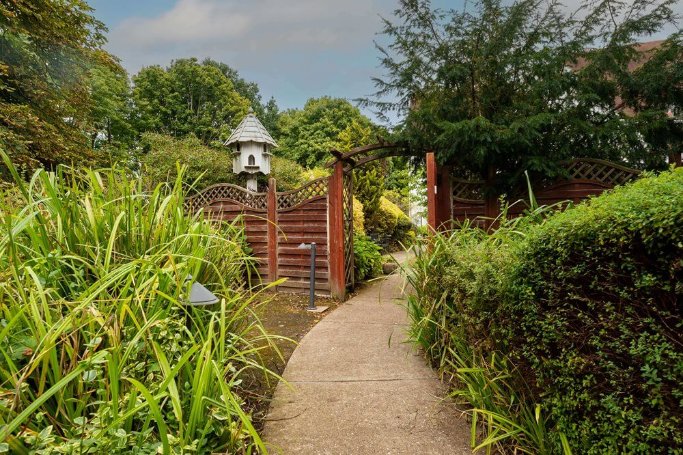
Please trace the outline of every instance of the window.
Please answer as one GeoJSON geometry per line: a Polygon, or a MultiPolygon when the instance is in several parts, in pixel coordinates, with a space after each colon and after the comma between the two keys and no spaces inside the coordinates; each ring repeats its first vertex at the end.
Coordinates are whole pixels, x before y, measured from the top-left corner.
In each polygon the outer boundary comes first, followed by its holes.
{"type": "Polygon", "coordinates": [[[248,160],[248,165],[251,166],[255,166],[255,159],[254,155],[249,155],[248,160]]]}
{"type": "Polygon", "coordinates": [[[263,144],[263,153],[266,154],[267,152],[267,145],[265,144],[263,144]]]}
{"type": "Polygon", "coordinates": [[[236,151],[239,152],[241,151],[241,146],[239,142],[238,142],[236,146],[236,151]]]}

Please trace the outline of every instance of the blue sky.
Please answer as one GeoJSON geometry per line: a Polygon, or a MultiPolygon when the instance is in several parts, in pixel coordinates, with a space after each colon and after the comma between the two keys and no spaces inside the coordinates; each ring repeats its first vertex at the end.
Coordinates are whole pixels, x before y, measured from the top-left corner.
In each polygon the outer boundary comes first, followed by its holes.
{"type": "MultiPolygon", "coordinates": [[[[308,98],[326,95],[355,99],[374,92],[371,77],[381,75],[377,52],[373,44],[382,28],[381,17],[391,18],[398,2],[394,0],[88,0],[97,17],[109,27],[107,50],[121,58],[124,66],[132,75],[144,66],[153,64],[168,65],[172,59],[187,57],[212,58],[226,63],[239,71],[245,79],[259,83],[264,100],[274,96],[282,109],[302,106],[308,98]]],[[[461,9],[465,0],[433,0],[433,6],[461,9]]],[[[564,0],[569,7],[576,6],[579,0],[564,0]]],[[[676,9],[683,9],[681,0],[676,9]]]]}
{"type": "MultiPolygon", "coordinates": [[[[382,27],[380,16],[390,17],[397,4],[395,0],[175,0],[89,0],[97,17],[109,27],[107,50],[121,58],[128,72],[135,73],[143,66],[154,64],[168,65],[172,59],[192,56],[200,58],[209,57],[226,63],[238,70],[244,78],[258,83],[265,101],[273,95],[281,108],[301,107],[308,98],[329,95],[352,99],[373,93],[373,86],[370,77],[382,74],[378,64],[378,55],[373,43],[382,27]]],[[[449,3],[454,6],[461,4],[461,0],[449,3]]]]}

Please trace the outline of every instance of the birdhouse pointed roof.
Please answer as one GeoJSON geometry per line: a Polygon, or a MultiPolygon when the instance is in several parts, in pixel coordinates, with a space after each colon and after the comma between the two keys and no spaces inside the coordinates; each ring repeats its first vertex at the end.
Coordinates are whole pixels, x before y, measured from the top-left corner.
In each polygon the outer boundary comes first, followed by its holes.
{"type": "Polygon", "coordinates": [[[277,144],[273,139],[266,129],[254,114],[253,109],[250,108],[249,113],[233,131],[231,135],[224,145],[228,146],[234,143],[241,142],[252,142],[268,144],[277,148],[277,144]]]}

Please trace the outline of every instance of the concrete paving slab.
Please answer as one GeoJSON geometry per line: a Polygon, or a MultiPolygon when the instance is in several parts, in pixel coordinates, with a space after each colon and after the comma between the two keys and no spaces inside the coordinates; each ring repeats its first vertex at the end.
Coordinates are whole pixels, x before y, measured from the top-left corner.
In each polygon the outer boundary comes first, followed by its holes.
{"type": "Polygon", "coordinates": [[[391,379],[406,378],[433,378],[433,371],[424,367],[424,359],[405,343],[404,328],[399,326],[385,325],[374,325],[352,323],[342,324],[325,324],[319,323],[313,341],[304,340],[292,355],[286,369],[286,380],[293,381],[361,380],[391,379]]]}
{"type": "Polygon", "coordinates": [[[303,339],[291,357],[283,375],[288,384],[279,383],[265,424],[264,438],[273,453],[296,454],[462,454],[471,453],[469,446],[469,425],[464,417],[449,400],[444,400],[445,390],[433,371],[411,345],[405,343],[408,319],[405,309],[395,303],[402,287],[402,279],[396,274],[365,288],[346,304],[341,306],[314,327],[303,339]]]}
{"type": "Polygon", "coordinates": [[[389,302],[377,303],[373,301],[361,301],[339,306],[335,311],[320,322],[325,324],[352,322],[359,323],[402,324],[407,324],[405,317],[406,311],[404,305],[393,302],[389,302]]]}
{"type": "Polygon", "coordinates": [[[431,377],[427,380],[409,381],[381,381],[369,382],[313,383],[297,384],[294,391],[283,386],[273,404],[273,410],[268,417],[267,445],[273,453],[296,454],[471,454],[466,442],[469,436],[466,427],[456,425],[461,415],[453,405],[441,399],[443,391],[431,377]]]}

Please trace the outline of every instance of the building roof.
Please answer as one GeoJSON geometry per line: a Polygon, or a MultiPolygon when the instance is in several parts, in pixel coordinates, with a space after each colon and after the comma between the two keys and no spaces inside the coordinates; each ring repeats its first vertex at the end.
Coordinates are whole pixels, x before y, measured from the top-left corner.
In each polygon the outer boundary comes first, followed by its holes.
{"type": "Polygon", "coordinates": [[[273,139],[266,129],[254,114],[253,109],[250,109],[248,114],[234,130],[228,140],[223,144],[228,146],[234,143],[241,142],[252,142],[269,144],[274,147],[277,147],[277,143],[273,139]]]}
{"type": "MultiPolygon", "coordinates": [[[[637,57],[628,63],[628,71],[634,71],[640,68],[644,64],[651,59],[653,54],[661,47],[665,40],[654,41],[632,44],[637,53],[637,57]]],[[[574,64],[570,64],[569,67],[573,70],[581,70],[588,65],[588,60],[580,56],[574,64]]]]}

